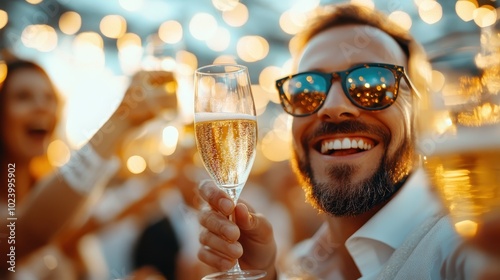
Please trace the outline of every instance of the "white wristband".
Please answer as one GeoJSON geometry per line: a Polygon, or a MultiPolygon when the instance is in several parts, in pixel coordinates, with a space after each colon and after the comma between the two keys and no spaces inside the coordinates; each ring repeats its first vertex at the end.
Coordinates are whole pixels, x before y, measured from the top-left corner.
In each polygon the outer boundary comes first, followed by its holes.
{"type": "Polygon", "coordinates": [[[97,186],[106,184],[116,172],[119,167],[119,161],[116,157],[106,160],[99,156],[92,147],[90,143],[88,143],[79,150],[73,153],[69,161],[59,169],[59,172],[69,186],[81,194],[88,194],[97,186]]]}

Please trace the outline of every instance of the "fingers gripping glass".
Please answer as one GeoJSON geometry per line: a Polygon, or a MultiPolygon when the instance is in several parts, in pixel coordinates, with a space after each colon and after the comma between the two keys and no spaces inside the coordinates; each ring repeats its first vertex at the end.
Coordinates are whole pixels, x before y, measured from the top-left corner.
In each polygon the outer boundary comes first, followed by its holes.
{"type": "Polygon", "coordinates": [[[314,71],[303,72],[276,80],[276,86],[279,92],[281,104],[285,111],[291,115],[298,117],[308,116],[318,111],[326,100],[329,91],[334,81],[340,80],[344,93],[353,104],[362,109],[372,111],[381,110],[390,106],[395,102],[399,92],[400,81],[403,77],[410,88],[414,89],[402,66],[378,63],[368,63],[357,65],[344,71],[329,73],[314,71]]]}

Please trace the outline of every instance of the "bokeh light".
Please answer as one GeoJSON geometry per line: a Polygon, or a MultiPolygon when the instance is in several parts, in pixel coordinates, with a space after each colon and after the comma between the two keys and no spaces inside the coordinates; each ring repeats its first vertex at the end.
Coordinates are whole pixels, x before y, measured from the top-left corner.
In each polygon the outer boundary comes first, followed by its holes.
{"type": "Polygon", "coordinates": [[[61,140],[58,139],[53,141],[48,145],[47,151],[47,155],[49,162],[51,165],[60,167],[61,166],[68,162],[70,157],[70,150],[66,143],[61,140]]]}
{"type": "Polygon", "coordinates": [[[457,14],[463,21],[467,22],[473,20],[474,16],[473,15],[474,10],[478,7],[478,4],[476,0],[460,0],[456,2],[455,6],[455,10],[457,14]]]}
{"type": "Polygon", "coordinates": [[[220,11],[230,11],[234,9],[239,3],[239,0],[212,0],[212,5],[213,3],[214,7],[220,11]]]}
{"type": "MultiPolygon", "coordinates": [[[[202,64],[213,63],[235,63],[246,64],[251,71],[253,92],[259,120],[261,142],[257,148],[263,169],[271,162],[286,160],[290,155],[289,117],[281,111],[278,95],[274,80],[296,72],[294,68],[297,50],[297,41],[294,36],[303,28],[322,1],[318,0],[300,0],[259,5],[239,0],[209,0],[193,9],[180,9],[181,4],[166,1],[120,0],[98,6],[97,18],[89,19],[88,11],[78,8],[74,1],[59,1],[60,12],[51,19],[45,4],[50,2],[33,0],[29,2],[38,16],[21,21],[12,13],[0,10],[0,28],[10,35],[14,34],[22,44],[12,48],[25,56],[39,58],[54,74],[56,82],[63,88],[68,112],[64,117],[61,142],[52,142],[51,146],[60,150],[73,149],[88,140],[120,101],[131,75],[142,69],[162,69],[175,72],[178,85],[179,115],[176,121],[187,123],[192,122],[193,93],[192,82],[194,70],[202,64]],[[99,117],[89,116],[89,108],[97,107],[102,103],[114,103],[95,110],[103,113],[99,117]],[[154,43],[165,48],[162,54],[150,50],[152,36],[157,39],[154,43]],[[93,75],[84,82],[75,77],[93,75]],[[268,24],[263,28],[254,21],[268,24]],[[145,16],[144,22],[136,20],[145,16]],[[153,57],[154,64],[148,64],[153,57]]],[[[445,37],[426,36],[418,33],[429,30],[470,32],[466,27],[473,26],[475,32],[492,24],[498,17],[498,11],[487,1],[463,0],[448,2],[429,0],[383,3],[370,0],[350,0],[350,2],[372,8],[376,6],[386,12],[392,22],[430,42],[445,41],[445,37]],[[449,26],[437,25],[450,22],[450,17],[458,18],[457,31],[449,26]]],[[[135,172],[144,172],[138,163],[144,161],[145,168],[157,173],[163,172],[168,166],[170,157],[183,140],[174,124],[157,130],[154,148],[157,153],[133,151],[127,153],[122,160],[136,161],[134,168],[126,167],[135,172]]],[[[447,94],[447,102],[455,102],[450,97],[456,89],[447,85],[446,72],[420,70],[430,77],[429,90],[447,94]]],[[[51,164],[56,166],[65,161],[65,156],[53,154],[51,164]]],[[[0,63],[0,83],[5,75],[4,64],[0,63]]]]}
{"type": "Polygon", "coordinates": [[[253,62],[258,61],[264,59],[268,55],[269,51],[269,44],[266,39],[260,36],[244,36],[239,39],[237,45],[237,52],[239,57],[244,61],[249,62],[253,62]]]}
{"type": "Polygon", "coordinates": [[[68,35],[72,35],[76,33],[80,30],[82,22],[81,16],[77,13],[73,11],[69,11],[62,14],[59,20],[59,27],[61,31],[62,32],[68,35]]]}
{"type": "Polygon", "coordinates": [[[0,9],[0,29],[4,28],[7,25],[8,21],[8,13],[5,11],[0,9]]]}
{"type": "Polygon", "coordinates": [[[304,26],[307,20],[307,16],[303,13],[298,13],[291,11],[285,11],[280,17],[279,23],[281,28],[284,32],[288,34],[293,34],[291,35],[298,33],[304,26]]]}
{"type": "Polygon", "coordinates": [[[243,4],[242,3],[238,3],[234,9],[228,11],[224,11],[222,15],[223,20],[230,26],[235,27],[240,27],[244,25],[248,20],[249,16],[248,8],[243,4]]]}
{"type": "Polygon", "coordinates": [[[231,41],[231,35],[230,31],[225,28],[221,27],[218,27],[212,37],[207,39],[207,46],[212,50],[218,52],[224,51],[228,48],[231,41]]]}
{"type": "Polygon", "coordinates": [[[109,38],[115,38],[113,39],[119,38],[125,34],[127,30],[127,24],[126,20],[122,16],[116,15],[106,15],[100,22],[100,30],[103,35],[109,38]]]}
{"type": "Polygon", "coordinates": [[[433,24],[437,22],[442,18],[443,14],[442,7],[437,1],[433,0],[424,0],[419,3],[418,8],[418,12],[421,19],[425,22],[429,24],[433,24]]]}
{"type": "Polygon", "coordinates": [[[6,61],[0,61],[0,85],[4,81],[7,75],[7,70],[8,72],[7,66],[5,62],[6,61]]]}
{"type": "Polygon", "coordinates": [[[218,27],[217,21],[215,19],[213,15],[206,13],[198,13],[190,19],[189,28],[190,32],[193,37],[199,40],[205,40],[212,37],[216,31],[218,27]]]}
{"type": "Polygon", "coordinates": [[[411,16],[407,13],[403,11],[395,11],[389,14],[389,18],[393,23],[398,25],[404,29],[406,30],[410,30],[412,25],[412,21],[411,16]]]}
{"type": "Polygon", "coordinates": [[[183,37],[183,30],[182,26],[179,22],[174,20],[170,20],[170,21],[163,22],[160,26],[158,31],[158,35],[161,40],[166,43],[173,44],[175,44],[181,41],[183,37]]]}
{"type": "Polygon", "coordinates": [[[485,27],[492,25],[496,22],[497,18],[497,12],[495,8],[489,5],[483,5],[473,11],[473,17],[474,21],[478,26],[482,28],[485,27]]]}
{"type": "Polygon", "coordinates": [[[170,155],[174,153],[176,149],[179,137],[179,132],[176,127],[172,126],[168,126],[163,129],[162,134],[162,140],[159,149],[162,154],[166,156],[170,155]]]}
{"type": "Polygon", "coordinates": [[[126,163],[127,163],[127,168],[130,172],[134,174],[138,174],[143,173],[147,166],[145,159],[142,157],[138,155],[134,155],[134,156],[129,157],[126,163]]]}
{"type": "Polygon", "coordinates": [[[49,52],[53,50],[57,47],[58,41],[58,37],[57,33],[54,28],[48,25],[44,24],[36,24],[34,25],[28,25],[23,31],[21,36],[21,40],[26,47],[35,49],[41,52],[49,52]]]}

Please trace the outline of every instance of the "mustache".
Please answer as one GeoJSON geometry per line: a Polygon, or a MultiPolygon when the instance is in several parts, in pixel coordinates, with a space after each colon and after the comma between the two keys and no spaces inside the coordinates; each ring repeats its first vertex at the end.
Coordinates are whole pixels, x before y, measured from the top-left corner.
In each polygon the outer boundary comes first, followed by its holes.
{"type": "Polygon", "coordinates": [[[382,139],[386,143],[388,143],[390,139],[390,133],[377,126],[364,123],[357,120],[349,120],[338,123],[323,122],[307,137],[304,139],[303,144],[309,143],[312,139],[326,135],[333,134],[345,134],[364,133],[376,135],[382,139]]]}

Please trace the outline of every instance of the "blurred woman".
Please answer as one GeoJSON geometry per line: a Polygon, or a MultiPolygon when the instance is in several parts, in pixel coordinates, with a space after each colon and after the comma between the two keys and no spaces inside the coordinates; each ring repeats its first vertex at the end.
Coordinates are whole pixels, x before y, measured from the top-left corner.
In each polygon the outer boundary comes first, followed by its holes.
{"type": "MultiPolygon", "coordinates": [[[[39,178],[30,170],[30,163],[37,157],[44,156],[58,121],[58,110],[59,100],[55,88],[46,72],[38,65],[32,62],[18,60],[7,64],[8,72],[0,88],[0,135],[1,173],[1,182],[7,182],[9,166],[15,178],[15,198],[16,204],[21,203],[39,178]]],[[[6,204],[8,187],[1,188],[2,198],[0,205],[6,204]]]]}
{"type": "Polygon", "coordinates": [[[27,61],[13,61],[7,63],[7,74],[0,86],[0,123],[1,181],[5,183],[1,185],[2,198],[0,202],[1,219],[9,225],[0,227],[0,237],[15,236],[6,242],[0,239],[0,277],[26,257],[51,242],[59,231],[86,210],[93,198],[100,195],[103,189],[118,169],[119,161],[116,155],[126,133],[140,126],[157,115],[159,108],[177,108],[176,94],[166,92],[165,83],[175,80],[171,73],[161,71],[155,72],[138,72],[133,76],[120,104],[110,117],[83,147],[73,153],[68,163],[43,178],[37,178],[30,170],[30,165],[36,157],[45,155],[48,144],[57,125],[59,104],[55,88],[46,72],[38,64],[27,61]],[[7,255],[11,250],[15,256],[7,255]]]}

